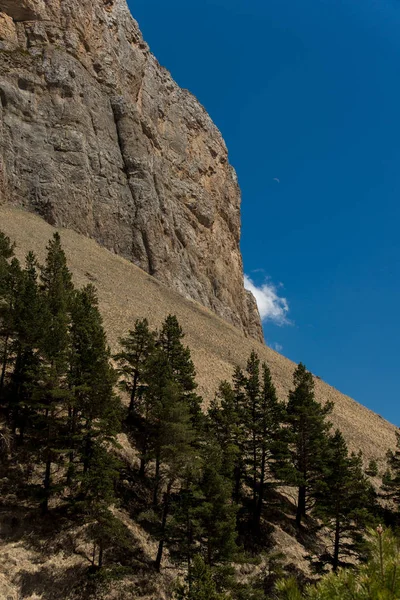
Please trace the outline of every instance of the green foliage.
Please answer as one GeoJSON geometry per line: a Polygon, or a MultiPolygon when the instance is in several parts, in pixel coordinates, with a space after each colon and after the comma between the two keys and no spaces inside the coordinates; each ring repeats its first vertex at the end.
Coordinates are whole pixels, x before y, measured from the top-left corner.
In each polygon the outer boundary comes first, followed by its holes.
{"type": "Polygon", "coordinates": [[[328,443],[328,434],[330,427],[330,423],[326,421],[326,417],[332,412],[333,406],[331,402],[323,406],[315,400],[313,375],[300,363],[294,373],[293,382],[294,388],[290,393],[287,408],[287,432],[289,437],[290,463],[287,463],[286,480],[298,488],[298,497],[296,519],[296,523],[299,527],[306,514],[317,484],[326,467],[328,443]]]}
{"type": "Polygon", "coordinates": [[[396,431],[396,446],[395,450],[389,450],[387,454],[387,462],[388,468],[383,477],[383,484],[382,488],[384,496],[395,508],[396,513],[399,513],[400,507],[400,435],[399,431],[396,431]]]}
{"type": "Polygon", "coordinates": [[[186,585],[179,584],[174,595],[175,600],[228,600],[228,596],[224,594],[218,593],[215,581],[213,580],[212,573],[210,568],[198,554],[194,560],[191,575],[191,583],[186,585]]]}
{"type": "Polygon", "coordinates": [[[243,407],[244,395],[242,389],[243,375],[241,371],[237,369],[235,373],[233,386],[227,382],[221,383],[218,393],[215,399],[211,404],[208,413],[208,420],[210,430],[214,436],[223,452],[223,471],[228,478],[233,477],[233,499],[238,504],[245,471],[245,463],[244,458],[246,439],[246,432],[244,424],[244,405],[243,407]]]}
{"type": "Polygon", "coordinates": [[[349,454],[346,443],[341,433],[338,429],[330,439],[325,469],[315,491],[316,506],[313,514],[332,532],[332,546],[322,558],[322,563],[330,562],[335,572],[341,562],[347,557],[357,557],[363,550],[364,533],[367,525],[371,522],[371,514],[374,508],[375,496],[374,490],[363,472],[362,455],[349,454]]]}
{"type": "Polygon", "coordinates": [[[94,288],[90,285],[76,292],[72,301],[70,337],[70,364],[68,379],[71,397],[68,409],[69,465],[69,478],[82,465],[84,474],[91,468],[96,444],[112,443],[120,428],[121,406],[119,398],[115,396],[114,389],[116,382],[116,375],[110,363],[110,355],[94,288]]]}
{"type": "Polygon", "coordinates": [[[224,476],[222,465],[223,458],[221,448],[211,440],[204,449],[205,454],[200,476],[197,484],[200,501],[194,511],[193,515],[199,526],[197,541],[208,565],[213,565],[234,559],[238,552],[236,541],[237,536],[236,527],[236,514],[237,508],[232,501],[232,482],[224,476]]]}
{"type": "Polygon", "coordinates": [[[338,574],[332,573],[326,575],[315,585],[307,587],[302,595],[294,580],[281,581],[277,586],[277,595],[280,600],[299,600],[303,598],[309,600],[397,600],[400,596],[400,548],[398,539],[388,530],[384,531],[379,525],[376,531],[370,531],[369,547],[371,556],[368,562],[359,566],[353,570],[339,570],[338,574]]]}
{"type": "Polygon", "coordinates": [[[234,500],[239,504],[241,490],[244,483],[248,485],[252,494],[252,522],[254,531],[258,536],[266,488],[276,485],[281,466],[288,454],[288,450],[282,425],[286,408],[278,400],[268,366],[264,364],[260,367],[260,361],[256,353],[252,352],[247,363],[246,373],[236,369],[232,384],[222,383],[216,399],[211,405],[208,416],[211,430],[224,450],[224,459],[225,471],[234,481],[234,500]]]}
{"type": "Polygon", "coordinates": [[[123,390],[128,392],[130,397],[129,412],[131,416],[137,413],[141,413],[139,407],[136,407],[136,403],[140,404],[142,394],[143,380],[146,363],[154,349],[155,343],[155,333],[150,331],[147,319],[139,319],[135,321],[134,329],[130,331],[126,337],[120,339],[120,343],[122,350],[114,357],[117,361],[119,366],[120,386],[123,390]]]}
{"type": "Polygon", "coordinates": [[[373,478],[378,476],[379,474],[378,464],[376,460],[373,459],[369,461],[368,467],[365,472],[367,476],[373,478]]]}
{"type": "Polygon", "coordinates": [[[203,422],[201,408],[201,399],[196,392],[197,384],[195,379],[196,373],[189,347],[185,347],[182,341],[184,337],[183,331],[177,320],[176,316],[169,315],[163,324],[157,340],[157,345],[161,350],[169,367],[172,379],[181,387],[183,397],[189,408],[193,426],[200,431],[203,422]]]}
{"type": "MultiPolygon", "coordinates": [[[[37,490],[43,514],[53,506],[68,508],[68,515],[78,515],[93,546],[92,571],[98,580],[106,580],[123,553],[131,557],[132,543],[129,532],[117,515],[118,501],[128,499],[125,509],[146,508],[146,524],[159,543],[154,567],[161,569],[164,550],[168,544],[170,559],[187,566],[187,582],[176,591],[176,598],[195,600],[225,600],[227,594],[233,600],[263,600],[270,597],[283,568],[279,558],[270,553],[254,575],[236,582],[236,565],[244,556],[244,550],[236,545],[245,528],[248,539],[268,553],[265,531],[269,493],[280,485],[298,486],[297,525],[311,509],[324,527],[333,531],[334,549],[329,558],[335,569],[346,554],[358,552],[374,495],[362,471],[361,456],[349,455],[341,434],[329,435],[330,404],[323,407],[314,399],[313,376],[300,364],[296,371],[287,406],[278,400],[268,366],[253,351],[244,371],[236,367],[231,383],[223,382],[206,416],[202,413],[193,361],[176,317],[169,314],[158,333],[150,330],[147,320],[137,320],[129,334],[121,339],[121,352],[115,356],[119,371],[114,371],[94,287],[75,290],[58,233],[48,244],[45,264],[41,267],[32,253],[28,254],[24,267],[14,258],[12,242],[0,232],[0,410],[10,442],[7,447],[13,461],[32,474],[30,491],[37,490]],[[140,455],[140,472],[116,459],[117,438],[122,426],[140,455]],[[114,391],[117,385],[130,396],[124,425],[122,403],[114,391]],[[123,468],[129,481],[119,477],[123,468]],[[130,486],[137,476],[138,487],[130,486]],[[122,487],[125,495],[115,495],[122,487]],[[43,484],[37,482],[43,473],[43,484]]],[[[384,480],[389,500],[400,503],[400,449],[389,456],[390,472],[384,480]]],[[[287,581],[279,586],[286,598],[300,598],[296,585],[287,581]]],[[[389,575],[397,581],[393,568],[389,575]]]]}

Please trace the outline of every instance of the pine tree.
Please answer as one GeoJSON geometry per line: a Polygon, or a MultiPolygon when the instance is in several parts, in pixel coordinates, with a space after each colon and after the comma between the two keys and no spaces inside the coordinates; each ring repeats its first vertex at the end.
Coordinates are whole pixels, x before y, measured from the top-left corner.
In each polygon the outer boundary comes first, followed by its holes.
{"type": "Polygon", "coordinates": [[[81,496],[75,506],[82,511],[89,526],[88,533],[93,543],[92,566],[102,569],[104,561],[104,553],[107,548],[116,547],[130,549],[129,537],[126,529],[119,519],[111,512],[110,507],[116,500],[114,492],[115,482],[118,477],[119,462],[106,447],[96,440],[92,448],[90,469],[85,473],[82,479],[81,496]]]}
{"type": "Polygon", "coordinates": [[[74,506],[83,512],[89,524],[88,532],[93,542],[93,555],[92,564],[98,568],[103,566],[105,550],[109,547],[129,547],[129,537],[124,526],[110,511],[110,506],[115,503],[115,483],[119,474],[120,463],[114,454],[117,434],[120,430],[121,408],[120,399],[114,394],[114,386],[117,380],[115,372],[110,362],[110,354],[98,305],[97,295],[93,286],[89,285],[74,294],[71,304],[70,348],[68,382],[71,393],[68,415],[68,432],[69,464],[67,474],[67,483],[76,494],[71,499],[74,506]]]}
{"type": "Polygon", "coordinates": [[[171,376],[181,387],[185,401],[189,408],[193,425],[200,430],[203,424],[201,406],[201,398],[196,394],[197,384],[195,379],[196,373],[189,347],[185,347],[182,342],[184,335],[183,331],[177,320],[176,316],[169,315],[163,324],[157,342],[158,347],[161,348],[171,371],[171,376]]]}
{"type": "Polygon", "coordinates": [[[70,366],[68,380],[71,395],[68,424],[70,453],[69,454],[69,481],[79,464],[84,474],[91,470],[95,447],[104,447],[104,444],[115,444],[115,437],[120,429],[121,407],[120,399],[114,394],[114,386],[116,382],[116,374],[110,362],[110,351],[108,347],[100,313],[95,289],[90,285],[75,293],[72,303],[70,366]]]}
{"type": "Polygon", "coordinates": [[[194,519],[198,524],[198,537],[196,546],[201,549],[207,564],[212,566],[233,560],[238,553],[236,542],[237,535],[236,528],[236,517],[237,507],[232,501],[232,480],[223,475],[223,452],[215,441],[209,440],[204,449],[204,458],[200,477],[197,483],[197,506],[193,512],[194,519]]]}
{"type": "Polygon", "coordinates": [[[19,432],[18,439],[19,444],[23,443],[25,430],[32,431],[37,410],[34,395],[35,391],[38,387],[41,376],[41,359],[40,350],[43,333],[46,327],[45,316],[45,310],[43,310],[43,298],[39,289],[37,271],[37,262],[33,253],[29,253],[26,258],[26,264],[18,279],[14,308],[14,330],[15,338],[11,346],[12,354],[12,369],[10,381],[8,402],[12,416],[12,429],[15,435],[17,428],[19,432]]]}
{"type": "Polygon", "coordinates": [[[41,279],[44,302],[43,307],[46,326],[43,332],[41,347],[43,359],[43,381],[39,396],[41,408],[42,452],[45,469],[43,484],[43,496],[41,507],[43,513],[47,512],[50,498],[53,491],[52,470],[53,463],[62,464],[67,450],[66,445],[66,438],[68,405],[70,396],[67,375],[68,369],[70,312],[73,287],[71,275],[68,269],[64,252],[61,246],[60,235],[56,233],[48,245],[45,265],[41,269],[41,279]]]}
{"type": "Polygon", "coordinates": [[[396,430],[396,448],[393,450],[389,450],[387,454],[387,470],[384,475],[382,489],[384,498],[393,506],[396,514],[396,518],[398,519],[400,511],[400,432],[396,430]]]}
{"type": "Polygon", "coordinates": [[[279,582],[276,587],[275,597],[282,600],[397,600],[400,596],[400,578],[399,541],[392,532],[383,530],[380,525],[375,531],[370,531],[369,548],[370,558],[368,562],[357,566],[353,569],[341,569],[336,573],[330,573],[322,577],[316,585],[308,585],[302,594],[293,578],[286,579],[279,582]]]}
{"type": "Polygon", "coordinates": [[[228,600],[228,596],[224,594],[218,593],[216,584],[212,576],[212,569],[206,564],[201,556],[197,555],[194,559],[190,585],[178,585],[174,597],[177,600],[228,600]]]}
{"type": "Polygon", "coordinates": [[[280,472],[288,457],[288,448],[285,431],[282,425],[285,419],[285,407],[278,399],[268,366],[264,363],[262,367],[262,384],[259,404],[256,411],[256,432],[257,446],[256,450],[257,458],[256,464],[257,474],[257,496],[254,517],[254,526],[256,534],[259,534],[260,523],[267,482],[272,486],[279,482],[280,472]]]}
{"type": "Polygon", "coordinates": [[[253,351],[250,356],[247,363],[244,388],[245,390],[245,400],[244,404],[245,408],[244,414],[247,443],[246,444],[246,470],[249,476],[249,483],[252,494],[253,506],[253,520],[257,511],[257,493],[258,453],[260,440],[258,435],[259,431],[259,409],[261,401],[260,368],[260,361],[256,353],[253,351]]]}
{"type": "Polygon", "coordinates": [[[374,505],[374,491],[363,471],[362,456],[353,454],[349,456],[346,443],[341,433],[338,429],[329,441],[329,448],[325,471],[316,489],[316,504],[314,513],[333,534],[333,550],[322,560],[331,562],[334,572],[338,569],[340,562],[346,556],[357,557],[362,548],[366,527],[371,521],[371,515],[374,505]]]}
{"type": "Polygon", "coordinates": [[[295,370],[293,380],[294,390],[289,393],[289,399],[287,407],[287,429],[291,462],[286,474],[287,480],[298,488],[298,496],[296,518],[296,523],[299,527],[307,512],[309,501],[314,492],[316,484],[324,472],[327,453],[328,434],[330,427],[330,423],[326,421],[326,417],[331,413],[333,406],[331,402],[323,406],[315,400],[314,391],[314,383],[312,374],[306,370],[305,366],[301,362],[295,370]]]}
{"type": "Polygon", "coordinates": [[[133,416],[135,412],[139,413],[135,403],[140,402],[141,390],[146,362],[154,349],[155,341],[155,337],[154,333],[150,331],[147,319],[138,319],[135,323],[134,329],[130,331],[126,337],[120,339],[120,344],[123,350],[114,357],[118,362],[121,379],[120,383],[123,390],[128,392],[130,397],[129,411],[129,415],[133,416]]]}
{"type": "Polygon", "coordinates": [[[160,569],[165,544],[167,540],[167,522],[171,507],[171,497],[174,487],[180,487],[187,477],[192,468],[194,459],[193,442],[194,437],[189,408],[182,396],[182,391],[178,383],[167,379],[162,391],[157,408],[158,420],[157,434],[155,447],[156,451],[156,475],[154,491],[154,504],[157,509],[159,492],[162,482],[164,490],[161,511],[161,519],[159,531],[159,544],[155,564],[156,570],[160,569]]]}
{"type": "Polygon", "coordinates": [[[223,473],[228,477],[233,478],[234,482],[232,496],[235,503],[239,504],[242,485],[245,473],[245,454],[247,442],[247,434],[245,426],[245,412],[244,375],[240,369],[236,367],[233,378],[233,385],[227,382],[221,382],[216,398],[211,404],[208,413],[209,427],[223,451],[223,473]]]}
{"type": "Polygon", "coordinates": [[[14,247],[6,237],[0,231],[0,354],[0,398],[3,396],[7,369],[10,356],[12,340],[15,334],[14,327],[14,308],[17,295],[17,290],[21,277],[21,268],[19,262],[16,258],[12,258],[14,247]]]}

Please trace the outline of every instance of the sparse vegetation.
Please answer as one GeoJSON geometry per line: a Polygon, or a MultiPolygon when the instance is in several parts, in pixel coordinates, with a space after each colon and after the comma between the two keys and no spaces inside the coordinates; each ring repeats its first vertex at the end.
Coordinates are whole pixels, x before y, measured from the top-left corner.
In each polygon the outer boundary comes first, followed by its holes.
{"type": "MultiPolygon", "coordinates": [[[[350,454],[340,431],[330,432],[331,402],[322,406],[314,396],[314,378],[301,363],[294,372],[292,389],[286,402],[280,401],[268,367],[253,350],[244,371],[237,366],[230,381],[223,381],[208,411],[203,413],[190,349],[184,344],[184,333],[175,315],[168,315],[159,331],[152,330],[145,319],[138,320],[120,341],[120,351],[111,358],[93,285],[75,289],[58,233],[49,243],[43,266],[30,252],[23,267],[15,257],[13,243],[0,233],[0,342],[1,476],[11,494],[23,515],[33,515],[39,528],[56,520],[72,540],[73,553],[87,557],[86,582],[96,589],[137,573],[162,571],[167,562],[181,573],[166,597],[193,600],[212,599],[260,600],[277,597],[302,598],[297,581],[277,585],[277,580],[291,568],[284,560],[274,558],[274,525],[282,525],[306,544],[314,563],[334,568],[350,567],[365,556],[365,529],[380,513],[368,476],[377,477],[377,463],[370,463],[365,473],[361,455],[350,454]],[[139,523],[153,543],[151,560],[139,554],[129,523],[139,523]],[[124,434],[139,460],[127,460],[118,440],[124,434]],[[332,549],[322,548],[317,533],[323,527],[326,544],[333,533],[332,549]],[[238,577],[242,565],[259,566],[243,578],[238,577]],[[297,492],[295,506],[289,501],[288,490],[297,492]]],[[[397,513],[397,454],[390,453],[384,488],[397,513]]],[[[340,571],[337,580],[332,576],[305,592],[310,598],[330,582],[351,581],[358,573],[340,571]]],[[[388,532],[388,547],[395,547],[388,532]]]]}

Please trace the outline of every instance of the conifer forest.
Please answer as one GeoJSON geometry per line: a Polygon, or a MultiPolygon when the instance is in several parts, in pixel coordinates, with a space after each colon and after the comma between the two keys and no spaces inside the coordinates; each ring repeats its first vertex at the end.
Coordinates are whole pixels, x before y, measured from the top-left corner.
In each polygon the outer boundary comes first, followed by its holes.
{"type": "Polygon", "coordinates": [[[22,265],[15,257],[13,242],[0,233],[0,479],[3,513],[11,500],[35,522],[79,530],[86,542],[88,590],[96,590],[144,566],[121,512],[140,524],[156,542],[152,564],[144,565],[150,574],[172,567],[177,570],[170,596],[176,600],[353,599],[396,599],[400,595],[399,542],[395,535],[399,522],[400,488],[400,434],[397,448],[389,449],[385,473],[372,461],[366,465],[361,454],[351,453],[340,430],[334,430],[329,420],[333,405],[317,403],[314,392],[314,377],[301,362],[294,371],[292,389],[284,402],[279,399],[268,366],[252,351],[244,369],[237,367],[228,381],[222,381],[212,402],[205,408],[196,383],[196,371],[180,325],[175,315],[167,315],[159,330],[151,329],[146,319],[138,319],[120,340],[118,353],[110,353],[94,286],[75,288],[58,233],[48,242],[46,259],[42,265],[31,252],[22,265]],[[275,522],[310,544],[308,575],[288,564],[274,547],[271,532],[275,522]],[[135,454],[134,466],[127,462],[121,449],[121,435],[135,454]],[[250,577],[242,576],[249,564],[257,566],[250,577]]]}

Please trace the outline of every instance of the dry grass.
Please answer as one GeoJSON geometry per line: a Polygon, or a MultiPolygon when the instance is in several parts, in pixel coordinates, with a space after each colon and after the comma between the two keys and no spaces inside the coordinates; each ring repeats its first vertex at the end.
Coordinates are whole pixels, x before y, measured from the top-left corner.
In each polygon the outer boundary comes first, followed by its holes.
{"type": "MultiPolygon", "coordinates": [[[[91,282],[97,287],[102,313],[112,349],[116,350],[119,336],[124,335],[138,317],[147,317],[153,327],[158,327],[169,313],[176,314],[186,333],[186,342],[190,346],[197,371],[200,391],[207,403],[212,398],[220,380],[230,379],[235,364],[243,366],[252,349],[256,350],[262,359],[269,363],[280,397],[285,398],[291,386],[294,363],[264,345],[245,337],[237,330],[197,303],[185,299],[127,261],[102,248],[93,241],[69,230],[61,230],[62,240],[76,284],[80,286],[91,282]]],[[[11,600],[25,598],[32,600],[60,598],[79,598],[68,591],[71,581],[79,577],[85,565],[77,556],[64,556],[62,550],[45,559],[41,550],[33,549],[25,541],[9,541],[0,542],[0,597],[11,600]]],[[[323,402],[331,399],[335,404],[333,421],[343,432],[352,450],[362,450],[366,459],[376,458],[383,463],[385,452],[395,444],[395,427],[377,415],[320,380],[316,379],[317,398],[323,402]]],[[[0,210],[0,228],[17,243],[16,255],[22,259],[28,250],[34,250],[40,260],[44,259],[46,243],[55,230],[35,215],[16,209],[2,206],[0,210]]],[[[274,537],[279,547],[287,556],[287,560],[306,570],[305,548],[280,527],[275,527],[274,537]]],[[[154,554],[154,543],[139,526],[125,520],[146,555],[154,554]]],[[[174,572],[167,569],[163,577],[155,583],[159,591],[142,596],[154,600],[164,598],[174,572]]],[[[134,462],[137,457],[124,436],[120,436],[121,452],[129,462],[134,462]]],[[[117,584],[106,598],[138,597],[137,593],[125,593],[117,584]]],[[[144,574],[145,583],[153,584],[144,574]]],[[[143,585],[135,581],[135,587],[143,585]]]]}
{"type": "MultiPolygon", "coordinates": [[[[286,397],[291,386],[294,363],[264,345],[243,336],[240,332],[207,309],[192,301],[185,299],[124,259],[104,249],[93,241],[69,230],[62,230],[62,241],[77,285],[92,283],[97,287],[103,316],[112,348],[116,350],[119,337],[127,332],[137,317],[147,317],[152,326],[158,327],[169,313],[176,314],[186,333],[186,342],[190,346],[197,371],[200,391],[206,402],[212,398],[220,381],[231,377],[234,364],[243,366],[252,349],[256,350],[262,359],[268,361],[279,393],[282,398],[286,397]]],[[[375,458],[382,459],[389,447],[393,446],[395,427],[379,416],[320,380],[316,379],[317,397],[322,401],[332,400],[335,404],[333,421],[343,432],[352,450],[362,450],[366,459],[375,458]]],[[[21,259],[28,250],[33,249],[39,258],[43,259],[47,240],[51,237],[54,229],[35,215],[16,209],[2,206],[0,210],[0,229],[17,242],[17,254],[21,259]]]]}

